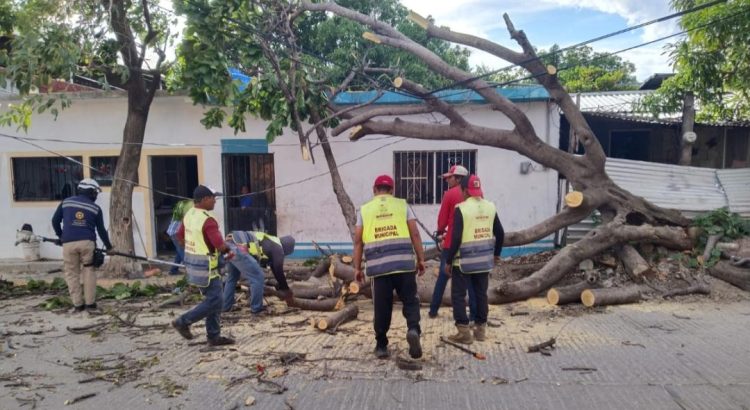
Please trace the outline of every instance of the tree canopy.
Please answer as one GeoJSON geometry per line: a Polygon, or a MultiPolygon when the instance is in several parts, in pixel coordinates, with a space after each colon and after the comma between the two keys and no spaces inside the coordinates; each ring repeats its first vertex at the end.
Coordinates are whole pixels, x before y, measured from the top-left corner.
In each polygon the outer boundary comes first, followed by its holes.
{"type": "MultiPolygon", "coordinates": [[[[645,104],[654,114],[680,111],[684,94],[690,92],[694,94],[700,108],[697,112],[697,121],[729,121],[750,119],[750,35],[750,0],[733,0],[681,16],[680,25],[683,30],[688,30],[687,35],[667,48],[675,70],[675,75],[665,81],[653,96],[646,100],[645,104]]],[[[675,10],[682,11],[707,2],[709,0],[673,0],[672,5],[675,10]]]]}
{"type": "MultiPolygon", "coordinates": [[[[627,90],[636,88],[635,69],[634,64],[617,55],[613,55],[603,52],[596,52],[590,45],[561,51],[561,47],[555,43],[549,50],[541,49],[538,53],[545,64],[552,65],[557,68],[559,81],[568,92],[582,92],[627,90]]],[[[501,84],[509,82],[527,84],[537,83],[526,71],[519,67],[495,72],[487,66],[480,66],[475,70],[478,75],[493,73],[487,76],[488,81],[501,84]]]]}

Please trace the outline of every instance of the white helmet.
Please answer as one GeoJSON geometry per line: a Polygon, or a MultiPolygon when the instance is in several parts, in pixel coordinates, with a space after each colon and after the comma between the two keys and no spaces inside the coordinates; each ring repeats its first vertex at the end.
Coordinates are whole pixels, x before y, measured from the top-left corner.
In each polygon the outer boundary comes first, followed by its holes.
{"type": "Polygon", "coordinates": [[[93,179],[89,178],[85,178],[78,183],[77,188],[79,190],[95,190],[96,192],[100,192],[102,191],[98,183],[93,179]]]}

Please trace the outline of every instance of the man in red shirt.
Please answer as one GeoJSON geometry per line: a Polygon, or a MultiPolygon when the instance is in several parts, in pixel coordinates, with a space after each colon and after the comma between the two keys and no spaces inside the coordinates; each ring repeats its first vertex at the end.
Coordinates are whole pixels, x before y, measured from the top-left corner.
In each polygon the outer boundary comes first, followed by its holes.
{"type": "MultiPolygon", "coordinates": [[[[445,266],[447,254],[447,250],[451,248],[451,240],[454,214],[456,205],[464,201],[464,196],[460,186],[462,179],[468,177],[468,170],[464,167],[460,165],[453,165],[450,170],[442,176],[447,182],[449,189],[444,193],[438,217],[437,228],[437,232],[438,236],[443,238],[441,245],[442,250],[440,262],[440,267],[433,294],[428,315],[431,319],[438,317],[438,310],[441,305],[445,288],[449,279],[445,273],[445,266]]],[[[476,309],[475,299],[473,289],[469,289],[470,320],[474,320],[476,309]]]]}
{"type": "Polygon", "coordinates": [[[172,326],[186,339],[194,338],[189,328],[191,324],[205,319],[206,332],[208,344],[214,346],[234,344],[234,340],[220,335],[220,316],[223,304],[223,288],[218,263],[219,254],[227,254],[227,259],[231,259],[232,255],[229,250],[219,229],[218,223],[212,212],[216,202],[216,196],[221,194],[206,186],[200,184],[193,192],[194,206],[183,216],[183,222],[176,234],[177,238],[181,245],[185,246],[185,263],[188,276],[188,282],[192,285],[198,286],[204,296],[204,300],[192,309],[179,317],[172,322],[172,326]]]}

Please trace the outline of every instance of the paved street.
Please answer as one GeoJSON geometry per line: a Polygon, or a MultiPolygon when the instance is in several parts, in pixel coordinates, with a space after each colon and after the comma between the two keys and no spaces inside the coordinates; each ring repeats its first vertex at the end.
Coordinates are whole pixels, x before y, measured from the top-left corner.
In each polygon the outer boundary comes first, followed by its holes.
{"type": "MultiPolygon", "coordinates": [[[[335,335],[317,332],[306,324],[312,312],[287,313],[280,303],[272,302],[277,315],[256,319],[249,318],[246,309],[224,317],[224,329],[238,338],[239,345],[225,349],[206,349],[202,327],[194,325],[195,341],[185,342],[170,328],[148,328],[150,324],[166,324],[171,318],[171,310],[139,312],[135,328],[105,315],[93,318],[46,312],[34,307],[39,298],[0,301],[2,341],[0,400],[3,409],[56,408],[103,409],[243,408],[250,395],[255,399],[253,408],[336,409],[368,408],[377,409],[603,409],[750,409],[750,306],[746,294],[730,289],[731,297],[713,299],[694,297],[585,311],[580,307],[551,308],[538,299],[509,306],[491,306],[491,341],[471,345],[489,357],[483,362],[438,341],[439,336],[452,330],[448,309],[441,310],[441,317],[430,321],[422,310],[425,357],[417,362],[423,369],[416,371],[399,369],[399,358],[406,354],[404,323],[397,305],[391,334],[393,359],[383,362],[372,358],[371,309],[367,301],[361,301],[359,320],[343,325],[335,335]],[[526,346],[557,336],[557,343],[549,356],[526,352],[526,346]],[[66,328],[98,323],[108,323],[83,334],[72,334],[66,328]],[[65,407],[68,400],[93,392],[97,395],[65,407]],[[111,374],[118,370],[121,384],[99,380],[111,374]],[[257,379],[258,365],[264,366],[264,377],[257,379]],[[133,381],[128,381],[130,371],[139,372],[133,381]],[[300,353],[297,361],[287,353],[300,353]]],[[[109,302],[106,308],[115,308],[122,318],[135,304],[109,302]]],[[[716,282],[712,285],[727,290],[729,286],[716,282]]]]}

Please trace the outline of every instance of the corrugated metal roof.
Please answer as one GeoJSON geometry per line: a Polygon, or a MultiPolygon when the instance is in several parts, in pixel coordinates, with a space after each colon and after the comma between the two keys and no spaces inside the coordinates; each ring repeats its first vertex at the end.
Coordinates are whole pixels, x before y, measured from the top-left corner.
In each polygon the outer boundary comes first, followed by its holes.
{"type": "MultiPolygon", "coordinates": [[[[750,218],[750,168],[736,169],[720,169],[691,167],[612,158],[608,158],[605,167],[610,178],[621,187],[636,195],[641,196],[658,206],[680,210],[687,217],[692,218],[699,214],[727,206],[731,212],[735,212],[746,218],[750,218]]],[[[567,242],[570,243],[578,240],[594,227],[594,221],[588,218],[567,228],[567,242]]]]}
{"type": "Polygon", "coordinates": [[[727,199],[717,178],[715,169],[664,164],[620,159],[608,158],[605,167],[607,172],[614,182],[623,188],[637,195],[642,196],[654,204],[664,207],[697,212],[708,211],[727,206],[727,199]]]}
{"type": "Polygon", "coordinates": [[[737,213],[746,218],[750,218],[750,168],[744,168],[742,169],[731,169],[717,170],[717,177],[721,184],[728,199],[729,211],[737,213]]]}
{"type": "Polygon", "coordinates": [[[578,103],[581,111],[586,112],[626,113],[633,113],[642,99],[653,92],[652,90],[635,90],[631,91],[621,91],[601,92],[583,93],[570,95],[574,102],[578,103]]]}

